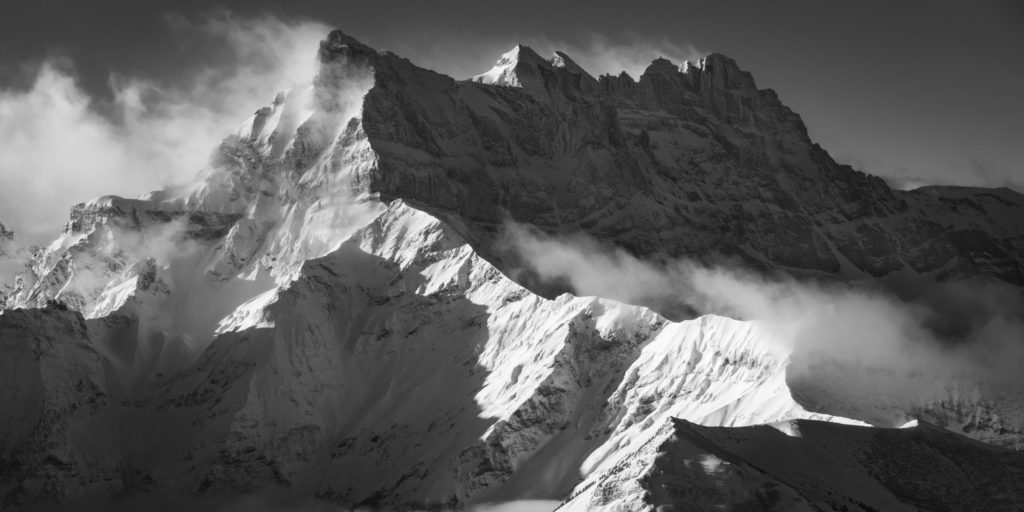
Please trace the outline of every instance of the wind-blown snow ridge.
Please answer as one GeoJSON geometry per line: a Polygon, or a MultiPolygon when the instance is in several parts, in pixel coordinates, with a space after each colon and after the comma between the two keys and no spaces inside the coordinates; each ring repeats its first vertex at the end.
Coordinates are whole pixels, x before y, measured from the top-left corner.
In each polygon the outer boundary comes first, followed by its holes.
{"type": "MultiPolygon", "coordinates": [[[[788,418],[830,418],[806,412],[788,396],[784,380],[786,354],[767,349],[755,326],[716,316],[673,324],[646,309],[593,298],[542,299],[506,278],[441,221],[397,201],[327,256],[304,263],[300,277],[273,299],[267,294],[240,309],[259,313],[260,322],[224,329],[196,362],[160,378],[130,404],[100,408],[85,418],[67,417],[68,427],[39,442],[97,453],[134,453],[133,441],[88,434],[94,445],[80,447],[77,434],[135,416],[137,424],[183,430],[152,460],[132,462],[134,472],[191,492],[205,488],[251,488],[283,481],[349,503],[360,503],[385,490],[390,504],[480,500],[525,493],[547,498],[561,496],[580,478],[619,462],[637,444],[656,437],[675,415],[710,425],[754,424],[788,418]]],[[[129,485],[122,477],[104,477],[125,460],[71,456],[64,471],[39,465],[30,477],[52,482],[60,496],[78,493],[67,471],[105,488],[129,485]]],[[[112,327],[109,319],[96,319],[79,335],[87,345],[99,342],[112,327]]],[[[105,371],[98,365],[86,372],[88,379],[102,383],[105,371]]],[[[82,323],[65,313],[52,322],[82,323]]],[[[98,395],[120,394],[102,386],[98,395]]]]}

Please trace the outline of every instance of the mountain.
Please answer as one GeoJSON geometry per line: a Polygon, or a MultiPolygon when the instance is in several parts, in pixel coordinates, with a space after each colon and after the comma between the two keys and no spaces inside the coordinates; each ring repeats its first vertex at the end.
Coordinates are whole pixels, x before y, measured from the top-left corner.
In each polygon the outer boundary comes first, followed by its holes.
{"type": "MultiPolygon", "coordinates": [[[[1007,475],[1020,470],[1024,407],[1014,389],[981,377],[868,370],[841,360],[808,360],[762,323],[708,314],[685,320],[605,298],[560,294],[530,273],[500,234],[508,218],[550,233],[582,232],[644,258],[735,258],[757,269],[844,279],[912,271],[926,279],[985,278],[1020,286],[1021,196],[1007,190],[930,188],[905,193],[837,164],[812,143],[797,116],[726,58],[716,54],[682,68],[658,59],[637,82],[627,76],[593,78],[562,53],[547,61],[523,45],[504,55],[493,70],[467,81],[455,81],[334,31],[317,50],[320,66],[312,85],[282,92],[223,141],[197,180],[134,199],[107,196],[76,206],[62,235],[34,256],[0,314],[0,357],[4,362],[0,495],[6,508],[136,492],[193,496],[282,488],[349,506],[385,509],[440,508],[523,499],[567,499],[566,507],[644,509],[677,501],[650,482],[686,482],[721,489],[715,473],[703,478],[686,463],[691,445],[731,464],[726,476],[740,491],[708,495],[708,506],[780,497],[835,511],[852,502],[888,506],[917,500],[862,455],[883,446],[892,451],[884,463],[919,470],[936,459],[998,462],[1007,475]],[[840,440],[854,476],[874,475],[862,489],[837,480],[815,488],[807,480],[836,466],[764,466],[779,457],[737,449],[734,434],[756,447],[780,444],[808,461],[830,450],[818,440],[779,441],[765,424],[818,432],[840,440]],[[919,418],[940,422],[946,430],[901,449],[886,430],[919,418]],[[820,487],[843,497],[829,503],[820,487]]],[[[967,491],[971,481],[951,478],[921,491],[929,500],[951,490],[967,491]]],[[[973,500],[998,508],[1011,498],[970,493],[973,500]]]]}
{"type": "Polygon", "coordinates": [[[1021,286],[1024,196],[1007,189],[996,190],[932,187],[906,192],[892,190],[881,180],[836,163],[810,139],[801,118],[783,105],[772,90],[758,90],[752,77],[725,56],[715,54],[681,68],[664,59],[655,60],[637,81],[626,75],[591,77],[562,54],[548,62],[523,45],[502,56],[495,68],[469,82],[458,82],[378,53],[338,33],[321,48],[322,60],[364,60],[374,67],[378,81],[363,103],[366,132],[379,156],[378,171],[370,176],[369,188],[388,198],[400,198],[442,214],[471,221],[470,238],[487,253],[495,251],[492,234],[507,217],[553,232],[583,232],[648,258],[688,256],[709,261],[729,256],[757,268],[779,268],[801,273],[884,276],[906,269],[940,279],[984,274],[1021,286]]]}

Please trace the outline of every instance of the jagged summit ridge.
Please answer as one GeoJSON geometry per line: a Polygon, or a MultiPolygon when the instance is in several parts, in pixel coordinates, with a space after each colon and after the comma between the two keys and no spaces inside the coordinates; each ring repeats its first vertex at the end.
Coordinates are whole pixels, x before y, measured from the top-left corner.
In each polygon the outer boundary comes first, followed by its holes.
{"type": "MultiPolygon", "coordinates": [[[[473,82],[529,89],[535,87],[544,88],[543,73],[552,74],[559,70],[584,77],[590,83],[595,78],[562,51],[555,51],[551,59],[545,59],[530,47],[520,44],[501,56],[491,69],[469,79],[473,82]]],[[[698,60],[696,64],[685,60],[680,66],[663,57],[656,57],[641,75],[641,79],[659,76],[671,79],[682,79],[694,90],[709,90],[714,88],[743,90],[748,94],[757,91],[752,75],[740,69],[734,60],[722,54],[712,53],[698,60]]],[[[601,75],[602,80],[616,79],[613,75],[601,75]]],[[[630,77],[623,71],[617,78],[630,77]]]]}
{"type": "Polygon", "coordinates": [[[550,59],[544,59],[531,48],[522,44],[518,44],[512,49],[501,56],[494,66],[486,72],[471,78],[473,82],[495,85],[500,85],[528,89],[539,88],[543,89],[544,80],[542,74],[547,73],[553,73],[556,68],[579,74],[583,70],[567,57],[559,52],[550,59]]]}
{"type": "MultiPolygon", "coordinates": [[[[493,67],[489,70],[471,78],[472,82],[519,87],[524,87],[524,82],[516,75],[520,72],[527,72],[532,70],[558,68],[574,74],[580,74],[593,78],[593,75],[579,65],[566,53],[556,50],[551,58],[545,59],[530,47],[523,44],[518,44],[509,51],[501,55],[493,67]]],[[[710,81],[733,88],[750,87],[756,89],[751,74],[741,70],[734,60],[722,54],[713,53],[699,59],[696,64],[686,61],[679,65],[664,57],[656,57],[641,75],[698,74],[705,73],[721,77],[710,81]]],[[[348,36],[341,35],[338,39],[349,40],[348,36]]]]}

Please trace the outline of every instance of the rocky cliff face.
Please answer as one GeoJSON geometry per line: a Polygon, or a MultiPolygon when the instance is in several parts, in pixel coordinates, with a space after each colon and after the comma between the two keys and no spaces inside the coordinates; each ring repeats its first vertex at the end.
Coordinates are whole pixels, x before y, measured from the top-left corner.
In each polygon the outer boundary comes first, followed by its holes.
{"type": "Polygon", "coordinates": [[[1019,222],[996,219],[1021,218],[1024,196],[1005,189],[994,191],[936,187],[912,192],[893,191],[880,179],[838,164],[809,138],[800,117],[782,104],[772,90],[758,90],[752,77],[729,58],[717,54],[681,67],[663,59],[655,60],[637,81],[626,75],[593,78],[562,54],[547,61],[523,45],[503,56],[493,70],[464,83],[417,68],[390,54],[379,54],[336,33],[320,50],[325,60],[355,55],[372,63],[377,81],[364,102],[366,132],[379,158],[379,171],[372,174],[370,188],[386,198],[399,198],[473,222],[473,241],[493,253],[491,232],[507,217],[555,232],[583,231],[645,257],[735,258],[748,265],[802,273],[883,276],[905,269],[940,279],[984,275],[1024,285],[1020,255],[1023,230],[1019,222]]]}
{"type": "Polygon", "coordinates": [[[494,70],[459,83],[333,31],[319,48],[320,69],[311,86],[283,92],[224,141],[197,181],[133,200],[107,196],[75,207],[64,233],[35,257],[0,314],[0,347],[13,372],[2,399],[11,406],[0,457],[4,506],[135,491],[193,495],[283,487],[349,505],[404,509],[586,494],[588,502],[629,510],[650,507],[648,474],[676,478],[659,457],[679,436],[676,417],[704,426],[733,427],[804,419],[889,427],[923,416],[984,441],[1015,446],[1024,431],[1024,412],[994,383],[896,375],[900,393],[885,393],[886,381],[857,382],[858,368],[807,365],[794,376],[792,346],[759,324],[710,315],[676,323],[644,307],[597,298],[544,294],[519,273],[515,257],[497,244],[497,229],[507,217],[552,232],[582,231],[648,258],[734,256],[757,267],[844,277],[886,274],[908,268],[932,278],[985,275],[1020,284],[1021,197],[1013,192],[931,187],[905,194],[836,164],[808,140],[800,119],[722,55],[680,68],[660,59],[637,81],[627,76],[593,78],[562,53],[547,61],[523,46],[503,56],[494,70]]]}

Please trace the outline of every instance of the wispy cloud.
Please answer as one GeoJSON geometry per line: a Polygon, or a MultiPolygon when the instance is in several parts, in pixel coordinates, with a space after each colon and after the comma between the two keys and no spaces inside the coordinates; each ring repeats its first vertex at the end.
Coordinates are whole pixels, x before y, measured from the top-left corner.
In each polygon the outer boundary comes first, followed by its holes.
{"type": "Polygon", "coordinates": [[[277,91],[310,81],[314,72],[316,46],[328,29],[319,23],[286,21],[273,17],[240,18],[222,11],[199,20],[171,18],[172,30],[201,32],[226,44],[234,57],[228,66],[189,69],[182,85],[170,88],[141,77],[113,75],[109,82],[114,95],[113,108],[101,112],[93,98],[80,87],[70,64],[55,59],[41,63],[29,88],[0,90],[0,192],[0,219],[23,239],[38,243],[54,235],[67,219],[69,206],[105,194],[133,196],[194,176],[205,164],[214,146],[255,110],[269,102],[277,91]]]}

